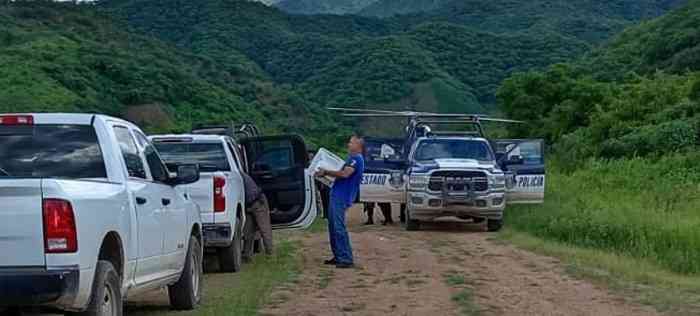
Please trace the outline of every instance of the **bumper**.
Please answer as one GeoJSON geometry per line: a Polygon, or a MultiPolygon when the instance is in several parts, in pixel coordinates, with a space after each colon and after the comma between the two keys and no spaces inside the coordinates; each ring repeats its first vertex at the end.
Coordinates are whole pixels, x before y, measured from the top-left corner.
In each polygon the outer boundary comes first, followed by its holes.
{"type": "Polygon", "coordinates": [[[408,209],[411,219],[423,221],[431,221],[441,217],[457,216],[458,217],[474,217],[492,219],[502,219],[505,206],[505,194],[501,192],[475,195],[474,197],[468,199],[452,198],[446,198],[440,194],[433,194],[425,192],[409,192],[408,197],[408,209]]]}
{"type": "Polygon", "coordinates": [[[231,226],[228,222],[224,224],[203,224],[203,232],[204,246],[217,248],[230,246],[232,242],[232,231],[231,226]]]}
{"type": "Polygon", "coordinates": [[[47,270],[44,268],[0,268],[0,306],[27,306],[50,305],[56,307],[63,307],[70,306],[75,300],[78,295],[79,290],[80,272],[77,268],[70,268],[54,270],[47,270]]]}

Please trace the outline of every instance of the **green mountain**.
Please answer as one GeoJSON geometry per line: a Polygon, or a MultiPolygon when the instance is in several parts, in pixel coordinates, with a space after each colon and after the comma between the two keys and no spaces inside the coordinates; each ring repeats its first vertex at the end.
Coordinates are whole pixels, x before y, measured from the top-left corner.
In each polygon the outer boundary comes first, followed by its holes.
{"type": "MultiPolygon", "coordinates": [[[[337,121],[322,108],[329,106],[363,106],[453,112],[481,112],[494,110],[495,93],[502,81],[516,72],[538,69],[582,55],[593,45],[621,27],[644,17],[647,11],[615,11],[613,6],[605,3],[605,15],[586,20],[581,28],[561,28],[569,18],[561,7],[541,11],[546,0],[527,1],[529,8],[535,1],[541,5],[529,10],[505,4],[523,5],[524,1],[500,1],[479,9],[461,5],[475,13],[469,16],[435,11],[383,19],[345,15],[290,15],[260,3],[241,0],[106,0],[94,5],[79,5],[41,1],[13,1],[0,5],[0,84],[0,111],[76,111],[99,112],[126,117],[153,130],[187,130],[193,122],[230,120],[258,122],[265,130],[292,131],[305,134],[313,143],[340,144],[344,141],[335,135],[347,134],[346,124],[337,121]],[[514,13],[522,9],[525,17],[514,13]],[[506,23],[514,27],[508,32],[506,23]]],[[[595,17],[595,11],[584,5],[575,16],[595,17]]],[[[672,2],[646,1],[660,12],[672,2]]],[[[526,108],[538,109],[539,102],[526,108]]]]}
{"type": "Polygon", "coordinates": [[[34,112],[41,111],[96,112],[129,118],[152,131],[176,130],[183,131],[191,127],[192,122],[202,122],[228,120],[257,122],[267,130],[304,132],[317,142],[326,141],[321,137],[339,128],[315,105],[301,96],[273,84],[256,64],[240,53],[230,49],[225,56],[195,54],[152,38],[123,31],[127,27],[96,11],[92,5],[79,5],[31,1],[0,5],[0,84],[0,112],[34,112]]]}
{"type": "Polygon", "coordinates": [[[610,35],[618,32],[625,28],[642,20],[658,17],[669,10],[685,3],[687,0],[612,0],[608,1],[594,0],[572,1],[557,1],[537,0],[533,1],[513,0],[495,0],[491,1],[475,0],[452,0],[429,12],[400,18],[404,20],[412,20],[416,23],[427,20],[448,22],[468,26],[481,30],[499,33],[512,33],[520,31],[525,31],[537,33],[543,31],[551,31],[582,40],[595,43],[608,39],[610,35]]]}
{"type": "Polygon", "coordinates": [[[358,14],[366,16],[383,17],[389,17],[397,15],[402,15],[433,11],[451,2],[453,0],[377,0],[361,9],[358,14]]]}
{"type": "Polygon", "coordinates": [[[291,14],[335,14],[339,15],[348,14],[354,14],[378,0],[283,0],[275,4],[275,6],[284,11],[291,14]]]}
{"type": "Polygon", "coordinates": [[[570,163],[591,157],[612,157],[662,155],[696,148],[700,127],[700,27],[700,1],[692,0],[687,5],[659,18],[628,29],[617,36],[609,43],[575,62],[553,66],[544,71],[520,74],[506,80],[498,95],[502,111],[513,118],[526,120],[530,123],[515,129],[515,133],[545,136],[570,163]]]}
{"type": "Polygon", "coordinates": [[[569,60],[589,50],[592,44],[599,42],[628,25],[648,16],[655,16],[681,0],[643,0],[633,7],[645,8],[637,10],[626,7],[632,0],[565,2],[509,0],[485,1],[472,0],[453,2],[441,9],[425,13],[382,19],[354,16],[320,15],[290,15],[258,3],[238,0],[203,0],[196,2],[180,0],[113,0],[101,2],[103,8],[143,32],[220,61],[231,51],[239,51],[257,64],[276,83],[287,84],[317,103],[327,105],[417,108],[436,110],[489,111],[495,102],[495,93],[502,80],[516,72],[543,68],[553,63],[569,60]]]}

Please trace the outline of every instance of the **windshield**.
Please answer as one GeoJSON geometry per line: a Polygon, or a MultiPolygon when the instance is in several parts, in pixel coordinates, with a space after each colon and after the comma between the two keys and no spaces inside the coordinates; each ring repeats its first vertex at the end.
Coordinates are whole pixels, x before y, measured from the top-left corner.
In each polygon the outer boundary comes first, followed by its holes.
{"type": "Polygon", "coordinates": [[[86,125],[45,125],[23,126],[0,126],[0,178],[9,177],[69,178],[74,179],[97,178],[107,178],[103,157],[94,128],[86,125]]]}
{"type": "Polygon", "coordinates": [[[172,143],[156,142],[155,145],[162,158],[168,165],[189,164],[198,164],[201,172],[231,171],[228,160],[222,143],[172,143]]]}
{"type": "Polygon", "coordinates": [[[424,161],[438,159],[446,159],[450,158],[457,159],[472,159],[480,161],[493,161],[494,159],[490,149],[486,142],[475,140],[453,139],[434,139],[421,141],[417,148],[414,156],[416,161],[424,161]]]}

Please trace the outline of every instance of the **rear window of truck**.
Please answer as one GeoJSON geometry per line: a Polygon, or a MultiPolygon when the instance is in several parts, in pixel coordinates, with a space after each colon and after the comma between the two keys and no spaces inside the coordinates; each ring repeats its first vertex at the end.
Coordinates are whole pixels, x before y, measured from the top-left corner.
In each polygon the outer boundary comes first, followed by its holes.
{"type": "Polygon", "coordinates": [[[180,142],[153,142],[162,158],[170,169],[173,165],[186,164],[198,164],[201,172],[231,171],[231,169],[222,143],[202,143],[180,142]]]}
{"type": "Polygon", "coordinates": [[[94,127],[85,125],[49,125],[13,126],[0,126],[0,177],[62,178],[77,179],[107,178],[105,166],[102,153],[94,127]]]}

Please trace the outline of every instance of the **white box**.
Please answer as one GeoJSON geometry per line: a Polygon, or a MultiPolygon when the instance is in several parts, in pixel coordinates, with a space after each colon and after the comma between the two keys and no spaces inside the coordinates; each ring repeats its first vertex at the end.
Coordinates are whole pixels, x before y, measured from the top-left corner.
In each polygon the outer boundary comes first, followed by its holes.
{"type": "MultiPolygon", "coordinates": [[[[314,175],[321,169],[333,171],[339,171],[345,166],[345,161],[336,155],[329,151],[323,148],[320,148],[314,157],[309,166],[309,172],[314,175]]],[[[325,176],[323,177],[316,177],[316,179],[328,186],[331,186],[335,179],[329,176],[325,176]]]]}

